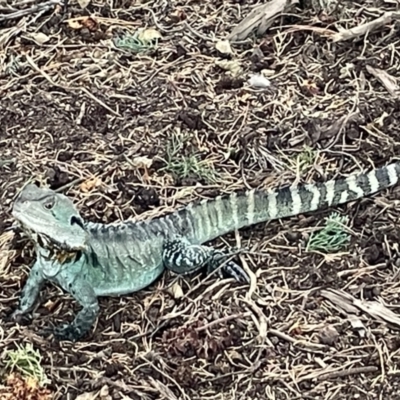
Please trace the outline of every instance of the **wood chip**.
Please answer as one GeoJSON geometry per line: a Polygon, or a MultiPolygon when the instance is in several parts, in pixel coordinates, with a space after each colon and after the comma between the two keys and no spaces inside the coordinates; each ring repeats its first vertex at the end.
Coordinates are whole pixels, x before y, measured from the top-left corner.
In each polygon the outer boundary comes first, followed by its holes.
{"type": "Polygon", "coordinates": [[[372,66],[367,65],[366,70],[372,75],[378,79],[390,94],[394,97],[398,97],[400,93],[400,87],[399,87],[397,79],[393,76],[389,74],[385,71],[377,68],[373,68],[372,66]]]}
{"type": "Polygon", "coordinates": [[[257,29],[257,34],[260,35],[264,34],[276,18],[280,16],[284,12],[298,2],[298,0],[273,0],[265,4],[263,4],[254,8],[252,12],[237,25],[228,36],[226,40],[233,41],[238,41],[246,39],[250,35],[253,30],[257,29]]]}
{"type": "Polygon", "coordinates": [[[391,324],[393,329],[400,329],[400,316],[392,311],[382,304],[376,301],[359,300],[341,290],[328,289],[330,290],[322,290],[321,295],[331,301],[336,306],[348,313],[358,315],[360,310],[364,313],[369,315],[377,321],[391,324]]]}
{"type": "Polygon", "coordinates": [[[223,54],[231,54],[233,53],[231,48],[230,43],[228,40],[221,40],[216,43],[215,46],[218,51],[223,54]]]}

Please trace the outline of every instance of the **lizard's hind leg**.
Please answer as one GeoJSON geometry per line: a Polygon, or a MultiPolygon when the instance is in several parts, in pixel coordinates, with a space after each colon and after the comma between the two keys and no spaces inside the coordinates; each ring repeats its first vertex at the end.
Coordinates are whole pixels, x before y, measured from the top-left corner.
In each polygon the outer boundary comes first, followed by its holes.
{"type": "Polygon", "coordinates": [[[194,245],[183,239],[177,239],[179,240],[167,241],[164,243],[163,256],[163,260],[165,267],[178,274],[185,275],[196,271],[206,266],[209,273],[218,269],[217,274],[221,277],[225,274],[232,277],[241,282],[249,282],[249,278],[246,272],[238,265],[232,261],[224,262],[230,255],[223,252],[212,247],[201,245],[194,245]]]}

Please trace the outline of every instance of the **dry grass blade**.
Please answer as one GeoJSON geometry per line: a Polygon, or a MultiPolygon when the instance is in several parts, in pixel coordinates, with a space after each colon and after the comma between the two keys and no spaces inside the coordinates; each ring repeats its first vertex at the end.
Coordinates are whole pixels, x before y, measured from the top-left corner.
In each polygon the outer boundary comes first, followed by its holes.
{"type": "MultiPolygon", "coordinates": [[[[27,9],[17,10],[13,8],[10,9],[14,12],[4,14],[0,14],[0,22],[16,19],[32,14],[39,12],[41,13],[45,12],[49,10],[54,6],[59,5],[59,6],[63,5],[63,0],[48,0],[48,1],[33,6],[27,9]]],[[[0,11],[4,11],[4,9],[0,11]]]]}
{"type": "Polygon", "coordinates": [[[396,12],[387,12],[380,17],[372,21],[358,26],[350,29],[343,30],[331,37],[332,42],[337,42],[349,40],[356,38],[360,36],[365,35],[386,25],[390,23],[394,20],[400,20],[400,13],[396,12]]]}
{"type": "Polygon", "coordinates": [[[13,239],[15,235],[12,231],[1,233],[0,238],[0,277],[7,273],[7,269],[6,268],[10,266],[12,260],[16,254],[15,250],[11,249],[11,244],[13,239]]]}
{"type": "Polygon", "coordinates": [[[227,40],[232,42],[246,39],[253,31],[257,29],[257,34],[260,35],[264,34],[274,20],[299,1],[297,0],[272,0],[265,4],[259,5],[252,10],[249,15],[240,22],[227,37],[227,40]]]}

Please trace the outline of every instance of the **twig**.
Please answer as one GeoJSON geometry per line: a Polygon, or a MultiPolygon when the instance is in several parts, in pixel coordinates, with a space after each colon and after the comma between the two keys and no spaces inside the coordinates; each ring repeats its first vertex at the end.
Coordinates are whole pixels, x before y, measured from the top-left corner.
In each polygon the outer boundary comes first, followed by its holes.
{"type": "Polygon", "coordinates": [[[15,159],[9,159],[1,160],[0,158],[0,168],[7,165],[11,164],[15,162],[15,159]]]}
{"type": "Polygon", "coordinates": [[[16,11],[10,14],[2,15],[0,15],[0,22],[2,22],[8,20],[15,19],[31,14],[38,12],[44,12],[49,10],[52,6],[57,5],[63,5],[63,4],[62,0],[49,0],[47,2],[35,5],[30,8],[25,9],[16,11]]]}
{"type": "Polygon", "coordinates": [[[195,30],[190,24],[185,21],[184,23],[187,28],[195,35],[200,38],[206,41],[210,41],[214,40],[212,38],[208,38],[195,30]]]}
{"type": "Polygon", "coordinates": [[[312,350],[318,349],[322,350],[327,348],[325,347],[327,346],[316,343],[308,342],[304,340],[298,340],[288,335],[287,334],[276,329],[270,329],[269,328],[268,333],[280,338],[281,339],[293,344],[294,345],[304,345],[304,347],[309,349],[312,350]]]}
{"type": "Polygon", "coordinates": [[[237,319],[240,317],[245,317],[250,315],[251,313],[249,312],[247,312],[243,314],[237,314],[229,315],[213,321],[203,326],[201,326],[195,329],[197,332],[208,329],[209,328],[219,323],[226,322],[233,319],[237,319]]]}
{"type": "Polygon", "coordinates": [[[362,367],[357,367],[344,370],[336,371],[328,373],[321,375],[316,379],[320,380],[324,380],[331,379],[348,376],[351,375],[358,375],[358,374],[374,372],[378,371],[378,367],[374,366],[366,366],[362,367]]]}
{"type": "Polygon", "coordinates": [[[372,21],[350,29],[344,30],[336,34],[331,37],[333,42],[346,41],[368,33],[381,27],[395,20],[400,19],[400,12],[387,12],[380,17],[372,21]]]}

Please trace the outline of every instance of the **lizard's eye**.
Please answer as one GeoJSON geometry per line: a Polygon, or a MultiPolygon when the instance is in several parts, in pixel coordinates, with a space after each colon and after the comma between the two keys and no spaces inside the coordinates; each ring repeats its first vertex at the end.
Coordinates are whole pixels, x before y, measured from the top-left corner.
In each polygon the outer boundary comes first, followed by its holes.
{"type": "Polygon", "coordinates": [[[45,209],[49,210],[53,208],[54,204],[55,203],[53,199],[52,200],[46,201],[43,206],[44,206],[45,209]]]}

